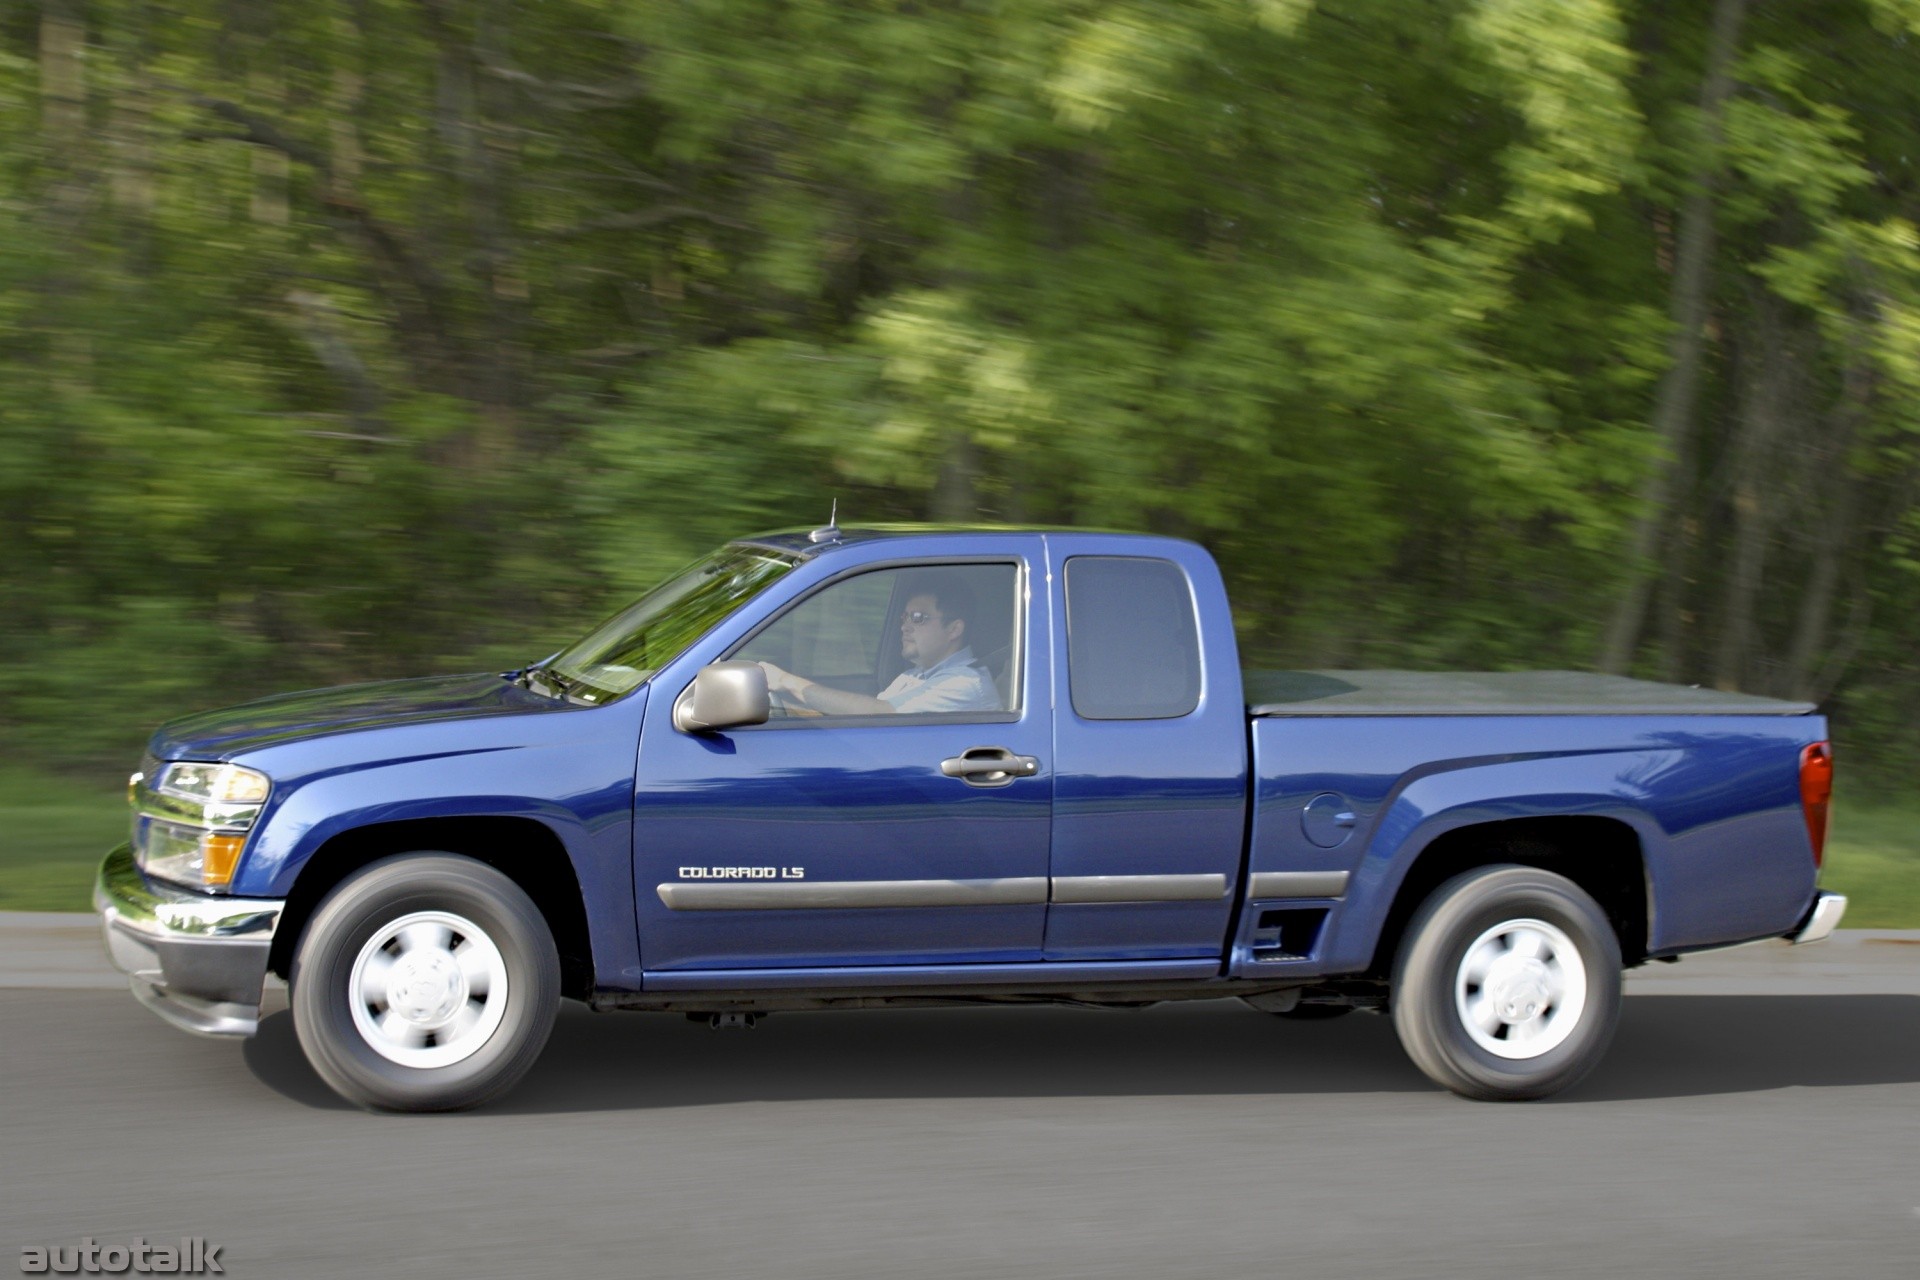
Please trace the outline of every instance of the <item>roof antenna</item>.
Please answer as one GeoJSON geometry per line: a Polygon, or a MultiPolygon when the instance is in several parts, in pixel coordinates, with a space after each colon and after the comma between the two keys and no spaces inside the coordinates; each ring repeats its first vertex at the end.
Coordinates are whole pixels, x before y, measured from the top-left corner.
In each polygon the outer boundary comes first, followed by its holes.
{"type": "Polygon", "coordinates": [[[815,544],[839,540],[841,532],[837,526],[837,497],[832,500],[829,520],[826,525],[813,529],[808,535],[809,542],[815,544]]]}

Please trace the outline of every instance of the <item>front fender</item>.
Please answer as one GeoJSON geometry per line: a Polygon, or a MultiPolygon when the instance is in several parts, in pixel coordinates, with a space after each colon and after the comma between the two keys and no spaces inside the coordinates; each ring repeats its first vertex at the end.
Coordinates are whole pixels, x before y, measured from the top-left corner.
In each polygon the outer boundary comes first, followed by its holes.
{"type": "Polygon", "coordinates": [[[636,709],[616,706],[568,719],[575,731],[541,740],[487,744],[470,730],[464,747],[448,740],[444,727],[434,728],[431,742],[410,731],[361,742],[355,753],[348,738],[327,739],[325,755],[261,761],[274,781],[274,793],[237,871],[235,894],[286,899],[317,851],[343,833],[376,825],[415,820],[509,818],[535,820],[552,833],[564,850],[581,890],[599,983],[615,986],[639,973],[638,941],[633,927],[632,834],[632,781],[637,738],[636,709]]]}

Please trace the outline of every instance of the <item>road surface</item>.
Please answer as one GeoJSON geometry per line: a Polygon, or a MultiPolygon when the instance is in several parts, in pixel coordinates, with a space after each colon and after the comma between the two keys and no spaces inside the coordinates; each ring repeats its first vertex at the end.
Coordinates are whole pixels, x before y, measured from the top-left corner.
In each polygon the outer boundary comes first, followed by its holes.
{"type": "Polygon", "coordinates": [[[500,1106],[458,1116],[380,1117],[345,1108],[307,1070],[284,1011],[247,1044],[198,1040],[165,1026],[64,947],[57,922],[34,931],[0,924],[0,1141],[5,1154],[0,1246],[23,1248],[205,1237],[229,1276],[928,1277],[1180,1277],[1691,1276],[1920,1276],[1920,952],[1913,935],[1851,936],[1833,951],[1752,948],[1635,977],[1614,1048],[1594,1077],[1560,1099],[1536,1104],[1471,1104],[1433,1088],[1407,1063],[1383,1017],[1295,1025],[1225,1001],[1124,1013],[1042,1008],[782,1014],[749,1031],[713,1032],[674,1016],[565,1011],[535,1073],[500,1106]]]}

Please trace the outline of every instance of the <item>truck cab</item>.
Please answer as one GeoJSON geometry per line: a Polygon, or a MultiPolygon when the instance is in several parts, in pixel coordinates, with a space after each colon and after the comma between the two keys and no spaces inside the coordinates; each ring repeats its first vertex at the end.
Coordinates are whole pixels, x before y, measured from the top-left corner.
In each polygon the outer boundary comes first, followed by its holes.
{"type": "Polygon", "coordinates": [[[756,662],[847,690],[882,691],[898,679],[917,628],[960,626],[951,660],[984,667],[991,699],[958,708],[908,701],[897,710],[819,711],[776,692],[768,720],[719,733],[675,731],[676,698],[652,699],[641,734],[634,795],[636,904],[646,987],[668,991],[897,982],[900,968],[927,968],[926,981],[1100,974],[1115,964],[1131,976],[1200,977],[1216,972],[1238,874],[1248,795],[1246,725],[1232,631],[1200,627],[1203,606],[1224,617],[1225,593],[1210,559],[1190,544],[1116,535],[952,533],[850,539],[844,550],[803,560],[783,585],[689,649],[659,683],[678,689],[711,663],[756,662]],[[912,605],[940,606],[916,625],[912,605]],[[956,596],[973,617],[949,618],[956,596]]]}

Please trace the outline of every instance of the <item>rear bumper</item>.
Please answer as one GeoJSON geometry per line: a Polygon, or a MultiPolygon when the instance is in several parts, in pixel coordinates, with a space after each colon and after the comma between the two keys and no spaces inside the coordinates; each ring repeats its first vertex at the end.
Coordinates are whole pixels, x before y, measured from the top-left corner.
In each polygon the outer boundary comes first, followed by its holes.
{"type": "Polygon", "coordinates": [[[1796,945],[1818,942],[1828,938],[1838,925],[1849,901],[1844,895],[1820,890],[1816,895],[1805,916],[1797,927],[1785,936],[1796,945]]]}
{"type": "Polygon", "coordinates": [[[206,896],[148,880],[135,865],[128,845],[115,848],[101,865],[92,899],[101,920],[106,951],[114,964],[128,974],[134,996],[167,1021],[196,1034],[219,1037],[250,1037],[256,1030],[270,947],[284,904],[283,900],[206,896]]]}

